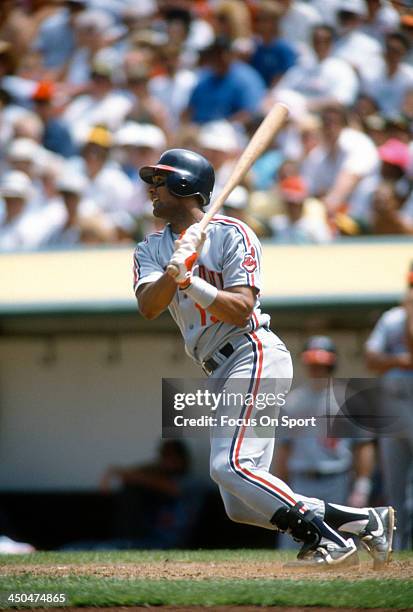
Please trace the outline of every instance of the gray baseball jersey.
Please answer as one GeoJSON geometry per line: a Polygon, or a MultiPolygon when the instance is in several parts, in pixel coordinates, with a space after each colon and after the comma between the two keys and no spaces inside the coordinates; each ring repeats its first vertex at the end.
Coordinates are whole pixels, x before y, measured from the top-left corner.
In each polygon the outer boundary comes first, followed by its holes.
{"type": "Polygon", "coordinates": [[[316,472],[322,474],[338,474],[350,469],[352,465],[352,440],[328,436],[328,420],[322,418],[327,416],[327,404],[328,406],[328,417],[338,413],[340,409],[335,400],[331,396],[330,386],[317,391],[306,384],[291,391],[288,397],[285,411],[289,416],[297,418],[311,415],[318,418],[318,428],[313,432],[309,429],[296,438],[285,438],[291,445],[291,454],[289,460],[289,467],[292,472],[303,473],[316,472]]]}
{"type": "MultiPolygon", "coordinates": [[[[193,273],[220,289],[224,289],[235,286],[254,286],[259,291],[261,285],[260,274],[261,246],[257,238],[250,228],[240,221],[223,215],[216,215],[207,227],[207,237],[193,273]]],[[[178,290],[169,306],[169,310],[180,330],[184,339],[187,352],[198,364],[208,358],[231,338],[253,331],[269,324],[270,319],[268,315],[261,313],[260,303],[257,297],[254,310],[247,326],[242,328],[218,321],[206,311],[193,302],[185,293],[178,290]]],[[[143,284],[155,281],[162,276],[174,251],[174,241],[178,238],[169,225],[162,231],[151,234],[136,247],[134,258],[134,292],[143,284]]]]}
{"type": "MultiPolygon", "coordinates": [[[[407,313],[405,307],[399,306],[390,309],[381,316],[366,343],[367,350],[376,352],[385,353],[389,355],[397,355],[409,352],[407,345],[406,327],[407,321],[407,313]]],[[[409,370],[397,368],[393,368],[384,375],[387,377],[413,376],[413,370],[409,370]]]]}
{"type": "MultiPolygon", "coordinates": [[[[395,535],[394,549],[411,548],[412,544],[412,529],[413,519],[411,509],[407,507],[408,490],[411,485],[411,471],[413,467],[413,370],[397,368],[392,368],[382,376],[386,382],[382,389],[382,400],[386,406],[390,406],[393,414],[401,416],[402,429],[404,433],[403,437],[397,436],[383,436],[379,440],[385,488],[389,500],[391,499],[397,513],[397,531],[395,535]]],[[[396,355],[408,352],[406,331],[407,313],[404,307],[400,306],[389,309],[381,316],[366,343],[367,350],[383,353],[390,355],[396,355]]]]}

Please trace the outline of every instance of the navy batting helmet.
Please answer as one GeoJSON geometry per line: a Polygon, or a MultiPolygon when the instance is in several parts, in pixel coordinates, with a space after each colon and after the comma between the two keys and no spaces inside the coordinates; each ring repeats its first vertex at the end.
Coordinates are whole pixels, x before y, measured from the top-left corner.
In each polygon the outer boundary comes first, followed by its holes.
{"type": "Polygon", "coordinates": [[[183,149],[171,149],[163,153],[156,165],[142,167],[139,172],[140,177],[146,182],[152,184],[153,176],[160,172],[166,172],[166,186],[171,193],[178,197],[199,196],[202,201],[202,207],[209,203],[212,191],[214,186],[215,176],[214,169],[207,159],[201,155],[192,151],[183,149]]]}
{"type": "Polygon", "coordinates": [[[312,336],[306,342],[301,356],[302,358],[302,362],[306,365],[323,365],[332,367],[335,367],[337,362],[337,352],[335,344],[329,336],[312,336]]]}

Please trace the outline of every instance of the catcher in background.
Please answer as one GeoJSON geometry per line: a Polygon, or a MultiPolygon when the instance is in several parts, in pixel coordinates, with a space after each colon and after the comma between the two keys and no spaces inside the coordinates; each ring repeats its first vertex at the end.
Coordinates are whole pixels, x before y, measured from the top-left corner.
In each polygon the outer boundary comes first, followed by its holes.
{"type": "MultiPolygon", "coordinates": [[[[376,453],[373,438],[366,437],[367,431],[356,426],[355,421],[348,418],[343,424],[343,417],[348,415],[343,410],[346,394],[346,385],[337,378],[334,388],[332,377],[337,368],[338,356],[336,346],[329,336],[312,336],[306,341],[301,354],[301,360],[305,370],[306,380],[289,393],[285,411],[291,417],[304,418],[313,414],[319,418],[321,425],[309,435],[303,434],[298,430],[297,435],[283,435],[277,442],[277,450],[272,471],[288,483],[293,490],[299,491],[305,495],[330,500],[337,504],[364,507],[368,505],[372,487],[371,476],[374,468],[376,453]]],[[[282,538],[281,547],[291,548],[291,544],[282,538]]]]}
{"type": "MultiPolygon", "coordinates": [[[[262,312],[258,298],[261,285],[261,244],[248,226],[230,217],[215,215],[204,233],[199,226],[214,185],[214,170],[208,161],[199,154],[184,149],[172,149],[163,154],[156,165],[141,167],[140,176],[149,186],[154,215],[167,223],[164,230],[150,235],[137,246],[134,256],[134,288],[140,312],[146,319],[154,319],[168,308],[183,335],[187,353],[209,377],[223,381],[221,389],[227,392],[250,393],[255,397],[257,393],[288,394],[293,373],[290,354],[282,341],[270,329],[270,317],[262,312]],[[173,278],[166,270],[170,263],[180,272],[173,278]]],[[[219,405],[215,417],[232,417],[240,423],[227,429],[225,437],[214,432],[211,436],[210,475],[219,487],[228,516],[235,521],[289,533],[303,545],[294,564],[324,567],[358,564],[357,548],[349,535],[357,535],[367,548],[377,567],[387,563],[391,551],[394,523],[394,513],[391,507],[358,509],[328,503],[316,498],[300,495],[269,471],[274,449],[274,438],[259,438],[247,423],[257,415],[255,404],[236,406],[219,405]]]]}

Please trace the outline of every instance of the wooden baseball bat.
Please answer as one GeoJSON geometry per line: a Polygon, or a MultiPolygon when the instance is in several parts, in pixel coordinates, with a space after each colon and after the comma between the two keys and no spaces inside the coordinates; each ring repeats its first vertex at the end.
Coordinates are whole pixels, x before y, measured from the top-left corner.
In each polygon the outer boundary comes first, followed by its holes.
{"type": "MultiPolygon", "coordinates": [[[[253,164],[266,149],[280,129],[282,128],[288,116],[289,112],[287,106],[277,102],[268,113],[259,126],[239,159],[234,168],[227,182],[224,186],[222,190],[200,222],[201,229],[205,229],[213,217],[220,209],[232,191],[243,179],[253,164]]],[[[177,268],[170,264],[167,269],[168,273],[172,276],[176,276],[178,272],[177,268]]]]}

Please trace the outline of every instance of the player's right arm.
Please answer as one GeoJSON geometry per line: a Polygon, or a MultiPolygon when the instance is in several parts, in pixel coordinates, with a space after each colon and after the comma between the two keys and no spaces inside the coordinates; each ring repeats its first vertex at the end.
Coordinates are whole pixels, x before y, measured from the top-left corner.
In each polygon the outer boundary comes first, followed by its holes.
{"type": "Polygon", "coordinates": [[[175,295],[177,288],[176,284],[172,277],[164,271],[162,267],[156,260],[153,254],[156,248],[156,242],[160,237],[153,236],[138,244],[134,254],[134,290],[138,305],[138,309],[145,318],[151,320],[157,318],[162,312],[166,310],[175,295]]]}

